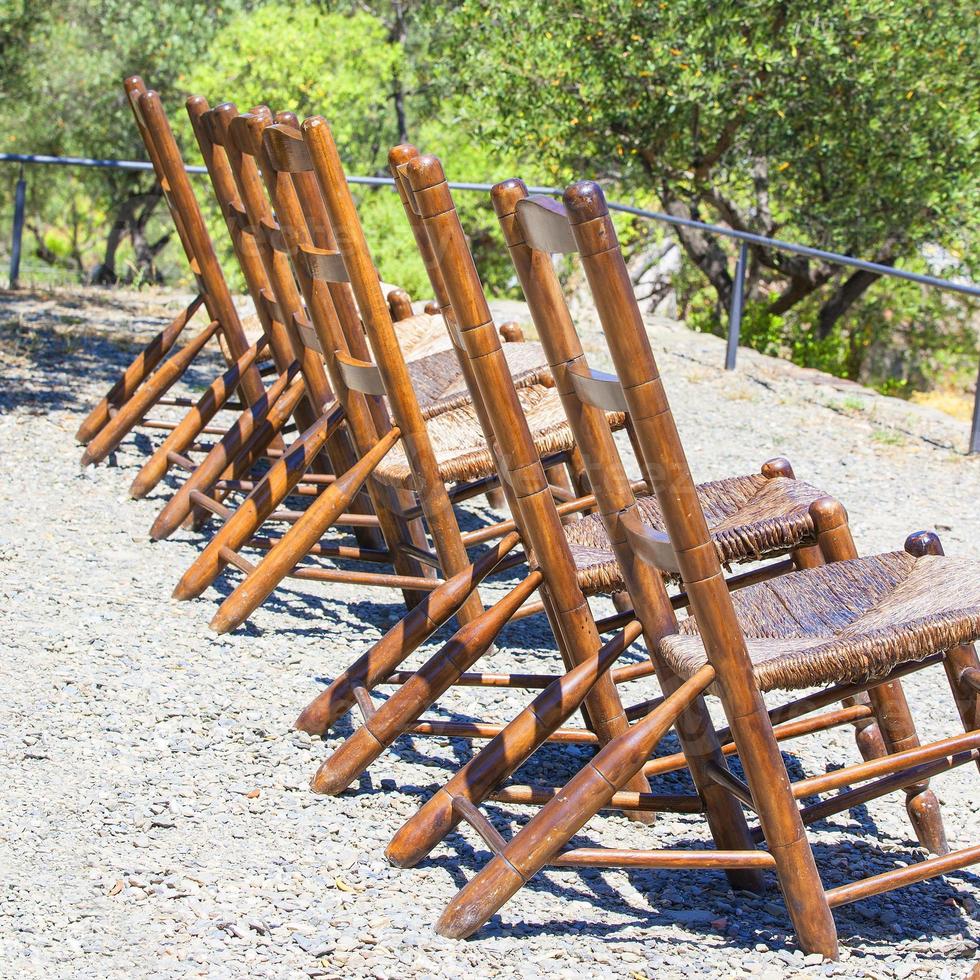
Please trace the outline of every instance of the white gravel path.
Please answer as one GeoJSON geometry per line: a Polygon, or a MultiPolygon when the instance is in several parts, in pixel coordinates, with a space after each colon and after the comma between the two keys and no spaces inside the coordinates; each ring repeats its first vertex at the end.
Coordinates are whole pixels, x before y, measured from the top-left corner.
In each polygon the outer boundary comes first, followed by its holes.
{"type": "MultiPolygon", "coordinates": [[[[759,898],[732,894],[721,875],[551,871],[523,890],[475,940],[459,943],[437,938],[430,926],[453,893],[487,859],[487,848],[470,832],[451,837],[415,871],[388,869],[381,852],[389,836],[470,751],[462,741],[403,739],[352,792],[336,800],[314,797],[306,785],[326,747],[289,727],[300,707],[398,614],[393,594],[296,583],[280,591],[243,631],[217,639],[205,629],[219,592],[182,605],[169,599],[173,584],[199,550],[201,537],[186,533],[152,546],[145,534],[168,489],[136,502],[125,491],[154,436],[129,438],[110,464],[81,474],[73,434],[81,417],[132,353],[119,339],[153,333],[175,296],[94,292],[0,297],[0,597],[5,646],[0,688],[0,977],[384,977],[967,976],[977,955],[980,872],[963,872],[838,910],[842,962],[811,962],[795,947],[778,893],[759,898]]],[[[662,324],[653,327],[662,367],[698,480],[753,470],[769,455],[787,454],[801,475],[846,501],[861,551],[894,549],[916,528],[938,527],[949,553],[980,556],[980,459],[966,459],[964,423],[745,351],[736,376],[721,372],[721,342],[662,324]]],[[[813,842],[828,885],[884,869],[915,856],[901,800],[892,796],[818,825],[813,842]]],[[[934,781],[954,848],[980,839],[980,791],[973,766],[934,781]]],[[[587,827],[580,840],[623,846],[705,839],[696,818],[666,818],[647,829],[607,815],[587,827]]],[[[906,685],[924,738],[959,730],[941,671],[933,670],[906,685]]],[[[555,667],[546,625],[533,619],[507,631],[491,664],[532,670],[555,667]]],[[[855,758],[851,736],[843,731],[786,745],[795,772],[822,772],[855,758]]],[[[445,698],[446,716],[508,718],[522,695],[466,691],[445,698]]],[[[531,771],[570,774],[586,753],[552,748],[531,771]]],[[[492,810],[499,829],[509,834],[528,812],[492,810]]]]}

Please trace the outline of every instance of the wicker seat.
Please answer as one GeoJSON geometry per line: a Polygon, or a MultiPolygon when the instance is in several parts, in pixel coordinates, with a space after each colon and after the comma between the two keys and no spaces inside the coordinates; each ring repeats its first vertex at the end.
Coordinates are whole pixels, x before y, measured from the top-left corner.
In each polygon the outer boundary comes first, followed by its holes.
{"type": "MultiPolygon", "coordinates": [[[[883,677],[898,665],[980,638],[980,561],[929,555],[915,557],[903,551],[844,561],[780,577],[733,593],[735,609],[744,631],[756,680],[762,690],[805,688],[827,683],[867,681],[883,677]]],[[[663,654],[682,676],[689,677],[708,662],[693,617],[682,622],[679,634],[661,640],[663,654]]]]}
{"type": "MultiPolygon", "coordinates": [[[[486,443],[475,409],[469,404],[439,414],[430,420],[427,429],[435,454],[441,479],[448,483],[475,480],[496,473],[497,466],[486,443]]],[[[543,457],[574,449],[575,443],[558,395],[552,388],[539,384],[532,384],[518,390],[519,399],[525,412],[538,454],[543,457]]],[[[402,445],[398,443],[375,470],[375,477],[392,486],[409,489],[414,487],[412,472],[402,445]]],[[[621,427],[624,421],[623,414],[609,413],[610,425],[621,427]]],[[[503,348],[526,346],[522,344],[504,344],[503,348]]]]}
{"type": "Polygon", "coordinates": [[[451,341],[441,316],[424,313],[407,317],[394,323],[395,332],[404,358],[409,361],[446,351],[451,351],[451,341]]]}
{"type": "MultiPolygon", "coordinates": [[[[815,542],[815,532],[808,508],[811,503],[824,495],[823,491],[801,480],[754,474],[701,484],[697,489],[720,559],[726,565],[772,557],[815,542]]],[[[620,591],[627,588],[598,514],[591,514],[565,527],[578,572],[581,588],[589,595],[620,591]]],[[[662,513],[654,495],[637,498],[645,523],[659,530],[663,529],[662,513]]]]}
{"type": "MultiPolygon", "coordinates": [[[[472,401],[456,352],[448,349],[409,360],[407,364],[408,372],[424,418],[429,419],[441,413],[469,405],[472,401]]],[[[530,385],[547,385],[550,381],[550,373],[545,355],[540,344],[529,342],[503,344],[503,349],[516,386],[520,388],[530,385]]],[[[447,335],[440,317],[425,317],[432,322],[429,329],[439,329],[447,335]]],[[[482,440],[482,432],[478,429],[478,442],[482,440]]]]}

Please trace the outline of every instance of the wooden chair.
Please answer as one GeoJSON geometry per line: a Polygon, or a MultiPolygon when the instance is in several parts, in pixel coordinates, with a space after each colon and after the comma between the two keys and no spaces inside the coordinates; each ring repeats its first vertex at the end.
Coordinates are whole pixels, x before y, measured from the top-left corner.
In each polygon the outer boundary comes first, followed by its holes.
{"type": "MultiPolygon", "coordinates": [[[[549,678],[446,672],[441,651],[416,674],[397,670],[401,663],[451,615],[464,579],[431,595],[425,619],[413,613],[340,675],[303,712],[296,725],[314,734],[323,734],[356,704],[373,712],[365,733],[358,732],[322,764],[314,784],[321,792],[342,792],[401,732],[432,732],[491,737],[501,726],[419,721],[422,712],[433,705],[451,683],[522,686],[522,681],[544,686],[549,678]],[[417,691],[415,699],[400,691],[376,711],[370,708],[369,694],[377,685],[395,682],[417,691]],[[432,684],[429,675],[441,671],[448,680],[445,687],[432,684]]],[[[792,553],[794,557],[730,579],[729,586],[734,589],[791,570],[795,562],[810,564],[821,560],[809,504],[824,496],[823,492],[794,478],[786,460],[771,460],[759,475],[734,478],[701,486],[698,493],[715,514],[713,535],[727,564],[792,553]]],[[[596,407],[580,402],[567,380],[566,361],[581,354],[561,292],[547,253],[539,251],[535,260],[519,234],[504,220],[505,234],[557,383],[558,400],[582,456],[598,460],[589,479],[603,482],[605,468],[617,460],[609,419],[621,420],[625,406],[621,399],[596,407]]],[[[440,237],[439,225],[426,219],[422,196],[402,185],[407,213],[415,224],[433,275],[432,284],[448,322],[455,322],[454,333],[460,336],[460,314],[453,309],[451,279],[466,298],[482,290],[467,250],[457,251],[463,235],[440,237]]],[[[623,593],[629,583],[599,513],[588,515],[562,527],[563,540],[571,556],[577,588],[586,596],[623,593]]],[[[395,172],[408,177],[420,159],[413,147],[397,150],[395,172]]],[[[494,430],[488,420],[488,440],[496,439],[501,464],[517,452],[505,440],[511,434],[494,430]]],[[[619,682],[652,674],[655,668],[649,663],[617,669],[612,676],[619,682]]],[[[632,484],[622,475],[624,489],[644,488],[643,507],[648,517],[656,517],[656,501],[641,483],[632,484]]],[[[634,618],[629,610],[600,624],[600,632],[621,628],[634,618]]],[[[493,195],[502,219],[513,216],[512,203],[502,194],[493,195]]],[[[588,739],[589,732],[562,731],[558,740],[588,739]]],[[[862,721],[862,742],[874,746],[874,732],[862,721]]],[[[477,385],[484,360],[473,360],[477,385]]],[[[666,602],[681,606],[686,600],[682,594],[666,602]]]]}
{"type": "MultiPolygon", "coordinates": [[[[162,509],[151,529],[153,539],[168,537],[195,509],[227,517],[227,507],[220,502],[220,488],[255,489],[243,478],[270,441],[275,438],[293,416],[300,429],[307,429],[323,416],[323,406],[333,399],[318,359],[308,357],[291,319],[284,311],[297,300],[294,290],[279,300],[269,269],[278,270],[278,283],[284,282],[259,223],[253,225],[241,200],[245,196],[255,203],[255,184],[261,180],[236,158],[234,148],[225,146],[227,125],[237,112],[231,104],[210,112],[204,99],[191,98],[186,106],[220,207],[225,218],[239,263],[279,374],[270,391],[270,395],[244,412],[162,509]],[[238,164],[239,180],[229,157],[238,164]]],[[[299,477],[310,471],[306,489],[316,491],[331,481],[332,466],[325,451],[328,440],[336,436],[343,419],[339,413],[326,424],[321,422],[307,439],[280,454],[275,467],[294,462],[297,449],[308,457],[302,470],[287,490],[292,493],[299,477]]],[[[159,475],[163,445],[136,479],[141,488],[159,475]]],[[[259,186],[258,204],[264,203],[259,186]]],[[[343,446],[333,448],[343,454],[343,446]]]]}
{"type": "MultiPolygon", "coordinates": [[[[622,736],[607,745],[510,840],[505,842],[465,798],[449,810],[473,821],[495,856],[453,899],[436,926],[441,935],[460,937],[472,934],[543,866],[577,867],[718,868],[752,881],[765,871],[775,872],[802,949],[836,959],[838,951],[832,908],[980,861],[980,844],[947,854],[936,805],[927,788],[929,777],[980,758],[980,663],[972,644],[980,635],[980,562],[944,558],[937,538],[928,532],[910,536],[904,552],[834,561],[730,593],[668,404],[600,187],[585,181],[566,191],[567,219],[584,264],[618,376],[602,383],[622,393],[662,511],[662,530],[643,522],[634,501],[606,518],[629,547],[636,571],[656,582],[664,573],[680,575],[693,615],[679,625],[650,623],[658,642],[652,648],[666,696],[622,736]],[[669,728],[676,727],[700,794],[689,806],[704,811],[718,850],[638,850],[565,847],[575,834],[640,774],[662,770],[663,759],[647,760],[669,728]],[[805,831],[806,824],[902,788],[913,809],[932,810],[922,823],[934,836],[936,856],[825,891],[805,831]],[[858,691],[868,691],[888,751],[887,755],[792,783],[780,754],[774,725],[858,691]],[[898,677],[942,662],[966,733],[920,746],[898,677]],[[761,692],[815,688],[822,690],[768,712],[761,692]],[[702,707],[705,695],[718,696],[730,727],[716,733],[702,707]],[[745,774],[744,782],[726,769],[716,745],[731,740],[745,774]],[[797,800],[845,787],[838,795],[800,807],[797,800]],[[748,831],[744,811],[756,814],[759,826],[748,831]],[[686,732],[692,712],[703,720],[686,732]]],[[[827,514],[823,533],[837,550],[853,549],[839,503],[817,504],[836,515],[836,528],[827,514]]],[[[561,701],[574,671],[541,697],[561,701]]],[[[439,191],[438,174],[430,164],[427,184],[439,191]]],[[[501,741],[519,736],[515,727],[501,734],[501,741]]]]}
{"type": "Polygon", "coordinates": [[[260,400],[265,392],[255,361],[262,349],[248,343],[177,147],[155,93],[148,93],[142,79],[135,75],[125,80],[125,89],[140,133],[171,214],[190,267],[198,285],[198,294],[161,333],[150,341],[81,424],[75,438],[88,446],[81,460],[84,467],[107,457],[136,425],[168,430],[176,425],[165,420],[145,420],[146,413],[156,405],[190,406],[187,400],[168,398],[167,393],[211,339],[218,338],[230,368],[224,383],[229,390],[240,389],[246,405],[260,400]],[[186,345],[171,354],[176,343],[196,312],[203,306],[212,321],[186,345]],[[146,109],[151,113],[151,121],[146,119],[146,109]]]}
{"type": "MultiPolygon", "coordinates": [[[[234,124],[253,133],[246,137],[266,179],[286,251],[292,258],[296,278],[305,296],[308,317],[296,320],[308,344],[324,358],[341,400],[352,397],[366,406],[358,412],[359,439],[363,459],[390,428],[383,396],[400,435],[385,458],[374,461],[367,486],[390,501],[390,515],[410,526],[412,538],[397,534],[388,552],[408,555],[424,567],[452,576],[468,572],[467,538],[459,533],[451,503],[486,491],[497,484],[494,459],[484,443],[475,405],[459,385],[465,381],[460,363],[447,372],[445,353],[405,362],[341,170],[332,171],[337,190],[317,185],[301,134],[287,125],[269,126],[267,117],[252,113],[234,124]],[[424,517],[432,541],[431,549],[418,534],[424,517]],[[333,251],[334,228],[338,229],[339,255],[321,255],[333,251]],[[445,389],[447,376],[456,388],[445,389]]],[[[307,512],[222,604],[211,626],[223,632],[242,623],[333,524],[333,511],[324,506],[307,512]]],[[[547,391],[544,356],[537,344],[508,344],[508,369],[517,379],[526,403],[540,402],[547,391]]],[[[559,466],[572,455],[569,436],[542,425],[539,436],[542,452],[550,452],[550,464],[559,466]]],[[[330,581],[346,574],[332,569],[301,568],[300,576],[330,581]]],[[[464,620],[475,614],[480,600],[475,590],[455,612],[464,620]]],[[[507,533],[508,528],[498,526],[474,537],[474,544],[507,533]]],[[[387,575],[374,584],[393,585],[396,580],[387,575]]],[[[441,584],[438,579],[429,579],[429,589],[441,584]]]]}

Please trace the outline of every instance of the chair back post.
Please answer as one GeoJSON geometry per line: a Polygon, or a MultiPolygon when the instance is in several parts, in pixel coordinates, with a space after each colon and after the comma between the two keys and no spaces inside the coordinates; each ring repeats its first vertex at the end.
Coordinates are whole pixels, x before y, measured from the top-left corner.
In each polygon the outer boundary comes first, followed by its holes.
{"type": "Polygon", "coordinates": [[[600,186],[588,181],[573,185],[565,192],[564,201],[611,354],[622,384],[641,452],[645,455],[666,528],[710,664],[715,668],[718,688],[768,845],[776,860],[787,906],[803,945],[833,959],[837,952],[836,929],[762,696],[754,680],[745,641],[698,498],[613,225],[600,186]]]}
{"type": "Polygon", "coordinates": [[[259,254],[253,230],[247,221],[224,145],[229,121],[238,113],[233,103],[225,103],[211,109],[204,96],[194,95],[187,99],[185,105],[217,201],[222,214],[258,318],[269,341],[269,349],[278,372],[283,373],[293,361],[292,345],[283,325],[273,318],[262,294],[271,294],[270,284],[259,254]]]}
{"type": "MultiPolygon", "coordinates": [[[[421,217],[416,207],[407,175],[408,165],[420,156],[418,149],[412,144],[401,144],[390,151],[388,157],[390,171],[392,175],[433,291],[434,301],[443,320],[449,339],[458,362],[477,417],[488,444],[492,447],[493,443],[490,435],[493,431],[489,410],[482,396],[478,381],[469,357],[461,345],[456,320],[439,264],[421,217]]],[[[506,481],[502,481],[501,488],[512,514],[517,513],[518,503],[506,481]]]]}
{"type": "MultiPolygon", "coordinates": [[[[516,502],[514,516],[533,565],[543,573],[542,595],[558,644],[569,666],[584,662],[594,656],[602,645],[589,605],[578,584],[575,565],[547,479],[513,383],[473,259],[468,247],[441,163],[436,157],[425,156],[412,159],[405,170],[424,228],[446,288],[446,294],[462,346],[474,369],[478,390],[489,413],[490,428],[485,434],[493,449],[502,478],[516,502]]],[[[617,690],[608,674],[599,680],[586,700],[588,719],[603,743],[627,731],[628,724],[617,690]]],[[[640,775],[629,784],[631,789],[643,792],[649,785],[640,775]]]]}
{"type": "MultiPolygon", "coordinates": [[[[249,347],[234,303],[184,166],[182,158],[157,92],[149,89],[138,97],[139,114],[152,141],[175,207],[179,211],[189,259],[201,284],[205,305],[212,320],[218,322],[227,348],[225,355],[230,365],[244,354],[249,347]]],[[[263,397],[264,390],[257,372],[249,372],[242,381],[246,396],[251,402],[263,397]]]]}
{"type": "Polygon", "coordinates": [[[124,88],[137,128],[154,170],[155,176],[163,194],[186,256],[197,278],[197,264],[184,224],[183,217],[174,200],[162,162],[154,140],[147,127],[140,108],[140,99],[148,90],[141,76],[133,75],[124,79],[124,88]]]}
{"type": "MultiPolygon", "coordinates": [[[[337,251],[336,240],[312,167],[305,169],[290,169],[289,183],[299,200],[313,247],[329,251],[337,251]]],[[[345,276],[343,281],[330,279],[326,283],[337,317],[344,332],[351,357],[370,362],[372,357],[350,283],[345,276]]],[[[276,113],[275,124],[266,130],[274,132],[283,128],[299,142],[293,145],[304,146],[296,113],[285,111],[276,113]]],[[[280,169],[272,154],[273,143],[266,137],[266,155],[280,169]]],[[[387,413],[383,411],[378,415],[380,431],[385,431],[381,419],[387,420],[387,413]]],[[[305,164],[309,163],[307,151],[305,164]]]]}
{"type": "MultiPolygon", "coordinates": [[[[303,122],[302,131],[325,208],[355,296],[360,315],[386,389],[391,412],[401,432],[406,454],[411,464],[421,508],[426,518],[440,563],[447,577],[458,573],[470,565],[455,515],[397,338],[388,305],[348,186],[340,157],[326,120],[315,116],[303,122]]],[[[468,621],[483,611],[478,592],[474,592],[460,612],[461,621],[468,621]]]]}
{"type": "Polygon", "coordinates": [[[349,387],[337,355],[348,356],[367,362],[371,358],[348,283],[328,281],[314,263],[320,256],[313,250],[336,251],[335,241],[312,170],[299,168],[309,163],[302,135],[294,126],[278,123],[264,128],[261,152],[256,158],[265,179],[270,200],[279,219],[284,242],[311,321],[319,340],[324,363],[339,400],[345,405],[359,451],[365,454],[392,425],[381,400],[349,387]],[[347,323],[342,322],[335,300],[340,299],[347,311],[347,323]],[[297,158],[304,158],[303,164],[297,164],[297,158]]]}

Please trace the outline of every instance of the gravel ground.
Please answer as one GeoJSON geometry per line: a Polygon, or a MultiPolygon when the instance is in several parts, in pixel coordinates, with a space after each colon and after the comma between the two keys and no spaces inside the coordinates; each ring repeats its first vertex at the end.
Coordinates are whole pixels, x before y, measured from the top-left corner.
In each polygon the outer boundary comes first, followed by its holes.
{"type": "MultiPolygon", "coordinates": [[[[0,582],[6,650],[0,701],[0,750],[6,786],[0,813],[0,976],[6,977],[603,976],[968,976],[977,954],[980,875],[961,872],[838,910],[843,959],[835,965],[804,957],[793,941],[778,893],[756,898],[730,892],[721,874],[550,870],[525,889],[472,941],[437,938],[430,926],[453,893],[488,857],[486,846],[468,831],[450,838],[419,869],[388,869],[382,851],[391,834],[470,752],[467,743],[445,739],[403,739],[352,792],[336,800],[315,797],[306,784],[328,747],[289,728],[300,707],[398,616],[393,594],[305,584],[282,589],[237,634],[215,639],[205,627],[230,578],[196,602],[179,604],[167,597],[202,543],[189,532],[151,546],[146,532],[169,487],[144,501],[130,501],[126,489],[156,435],[130,437],[109,464],[81,474],[73,434],[83,414],[131,355],[133,339],[150,335],[179,300],[171,294],[76,292],[0,296],[0,517],[0,582]]],[[[737,375],[723,374],[721,341],[658,322],[651,330],[698,480],[753,470],[770,455],[787,454],[799,473],[846,501],[861,551],[895,549],[914,528],[937,527],[949,553],[980,555],[977,512],[980,460],[964,458],[964,423],[742,350],[737,375]]],[[[818,824],[812,840],[828,886],[916,858],[900,799],[891,796],[818,824]]],[[[665,817],[649,829],[606,815],[586,828],[579,841],[630,847],[705,840],[702,823],[693,817],[665,817]]],[[[935,781],[952,847],[976,842],[980,826],[976,771],[969,766],[935,781]]],[[[554,668],[555,654],[544,622],[529,620],[506,631],[488,667],[533,670],[554,668]]],[[[959,730],[940,670],[910,679],[907,689],[924,738],[959,730]]],[[[851,736],[842,731],[785,745],[793,774],[822,772],[856,758],[851,736]]],[[[470,691],[445,698],[445,717],[507,719],[522,695],[470,691]]],[[[529,766],[529,780],[567,777],[586,756],[585,750],[552,748],[529,766]]],[[[490,810],[501,832],[512,833],[530,811],[490,810]]],[[[203,363],[190,385],[210,375],[203,363]]]]}

